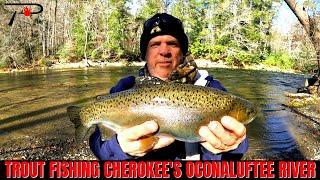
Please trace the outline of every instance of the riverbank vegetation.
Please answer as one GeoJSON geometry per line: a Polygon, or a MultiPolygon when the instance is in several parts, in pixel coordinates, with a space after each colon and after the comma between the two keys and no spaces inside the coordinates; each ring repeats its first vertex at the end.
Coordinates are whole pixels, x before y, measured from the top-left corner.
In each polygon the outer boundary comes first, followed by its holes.
{"type": "MultiPolygon", "coordinates": [[[[0,38],[0,67],[22,69],[26,67],[45,66],[50,66],[55,63],[79,62],[84,60],[99,61],[139,61],[139,41],[144,21],[157,12],[168,12],[182,20],[190,41],[189,52],[195,58],[201,58],[216,62],[224,62],[230,65],[241,67],[253,64],[262,64],[279,67],[283,69],[293,69],[305,72],[310,72],[316,68],[316,52],[314,47],[299,22],[294,26],[289,34],[281,34],[274,30],[273,23],[280,6],[285,1],[277,0],[242,0],[238,1],[224,0],[207,1],[203,0],[164,0],[160,1],[152,0],[139,1],[135,0],[92,0],[88,1],[66,0],[56,0],[46,1],[36,0],[32,2],[41,4],[45,10],[40,14],[33,14],[29,16],[17,14],[12,25],[8,25],[14,11],[20,12],[24,7],[14,6],[4,6],[5,1],[0,2],[1,21],[0,38]]],[[[305,1],[304,7],[315,11],[316,1],[305,1]]],[[[37,6],[30,6],[31,11],[37,11],[37,6]]]]}

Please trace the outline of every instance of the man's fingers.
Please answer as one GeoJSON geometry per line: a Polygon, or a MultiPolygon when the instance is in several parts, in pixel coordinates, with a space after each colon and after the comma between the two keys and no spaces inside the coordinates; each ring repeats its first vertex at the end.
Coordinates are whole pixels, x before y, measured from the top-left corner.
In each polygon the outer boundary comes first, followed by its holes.
{"type": "Polygon", "coordinates": [[[158,141],[153,148],[154,149],[159,149],[165,147],[169,145],[175,141],[175,138],[169,135],[164,134],[160,134],[156,136],[159,138],[158,141]]]}
{"type": "Polygon", "coordinates": [[[124,130],[120,133],[119,132],[119,136],[122,136],[120,137],[130,141],[134,141],[137,140],[142,137],[149,134],[156,132],[158,129],[158,124],[154,121],[148,121],[141,124],[124,130]]]}
{"type": "Polygon", "coordinates": [[[227,152],[233,150],[237,148],[239,144],[237,144],[230,146],[226,147],[226,149],[217,149],[212,146],[209,142],[204,142],[200,144],[208,150],[215,154],[221,153],[223,152],[227,152]]]}
{"type": "Polygon", "coordinates": [[[147,153],[135,153],[137,154],[132,154],[132,156],[141,157],[145,156],[147,153]]]}
{"type": "Polygon", "coordinates": [[[201,145],[214,154],[222,153],[221,152],[221,150],[217,149],[216,149],[208,142],[205,142],[201,143],[201,145]]]}
{"type": "Polygon", "coordinates": [[[202,126],[204,127],[201,127],[199,131],[199,135],[207,142],[211,144],[212,146],[213,147],[217,149],[224,149],[226,148],[225,144],[222,143],[221,140],[216,137],[207,126],[202,126]]]}
{"type": "Polygon", "coordinates": [[[215,154],[223,152],[225,152],[236,149],[241,142],[245,139],[246,135],[246,130],[245,126],[236,120],[231,117],[227,116],[226,116],[221,119],[221,123],[214,121],[210,122],[208,126],[204,126],[200,128],[199,133],[199,135],[206,141],[200,144],[208,150],[215,154]]]}
{"type": "Polygon", "coordinates": [[[123,143],[120,143],[120,147],[121,147],[123,151],[131,155],[140,154],[146,153],[147,152],[151,150],[155,145],[158,142],[159,138],[155,136],[152,136],[144,138],[134,141],[131,141],[123,143]]]}
{"type": "Polygon", "coordinates": [[[230,131],[224,129],[224,128],[220,123],[216,121],[211,121],[208,126],[211,132],[226,145],[233,145],[236,141],[237,137],[233,134],[229,132],[230,131]]]}
{"type": "Polygon", "coordinates": [[[233,132],[237,137],[241,137],[245,135],[246,133],[246,129],[244,125],[243,124],[239,122],[235,119],[229,116],[223,116],[221,120],[221,124],[227,129],[233,132]]]}

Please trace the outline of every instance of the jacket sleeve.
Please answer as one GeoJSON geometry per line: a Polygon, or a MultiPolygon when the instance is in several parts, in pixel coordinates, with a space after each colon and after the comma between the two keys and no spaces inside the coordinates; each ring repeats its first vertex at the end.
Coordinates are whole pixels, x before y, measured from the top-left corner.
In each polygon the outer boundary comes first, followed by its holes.
{"type": "MultiPolygon", "coordinates": [[[[133,159],[133,157],[123,152],[117,140],[116,134],[110,139],[106,141],[102,141],[101,138],[101,133],[98,127],[97,126],[95,132],[91,135],[89,140],[90,148],[96,157],[100,160],[126,160],[133,159]]],[[[113,93],[118,92],[129,89],[133,87],[135,83],[135,78],[134,76],[130,76],[120,80],[117,85],[111,88],[110,93],[110,94],[113,93]]]]}
{"type": "MultiPolygon", "coordinates": [[[[227,152],[218,154],[214,154],[207,150],[206,148],[202,147],[201,148],[201,149],[203,153],[202,159],[205,160],[240,160],[247,151],[249,146],[248,140],[247,138],[241,143],[240,143],[238,147],[234,150],[227,152]]],[[[219,89],[223,91],[227,91],[219,81],[214,79],[210,76],[209,76],[205,78],[208,81],[207,86],[219,89]]]]}

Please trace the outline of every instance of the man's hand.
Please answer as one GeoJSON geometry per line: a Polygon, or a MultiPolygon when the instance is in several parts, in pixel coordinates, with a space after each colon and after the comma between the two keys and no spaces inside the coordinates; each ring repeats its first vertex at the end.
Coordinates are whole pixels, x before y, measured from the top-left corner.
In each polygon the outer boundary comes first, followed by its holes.
{"type": "Polygon", "coordinates": [[[221,124],[217,121],[211,121],[208,126],[204,126],[200,128],[199,133],[201,137],[206,141],[202,143],[200,144],[205,147],[208,150],[215,154],[216,154],[229,151],[236,149],[241,142],[246,138],[246,129],[244,125],[239,122],[235,119],[229,116],[224,116],[221,120],[221,124]]]}
{"type": "Polygon", "coordinates": [[[152,150],[159,149],[169,145],[169,144],[173,143],[175,139],[169,135],[163,134],[155,136],[154,137],[153,133],[157,132],[159,127],[158,124],[154,121],[148,121],[138,125],[130,128],[124,129],[119,132],[117,136],[119,144],[123,151],[128,154],[132,156],[142,157],[152,150]]]}

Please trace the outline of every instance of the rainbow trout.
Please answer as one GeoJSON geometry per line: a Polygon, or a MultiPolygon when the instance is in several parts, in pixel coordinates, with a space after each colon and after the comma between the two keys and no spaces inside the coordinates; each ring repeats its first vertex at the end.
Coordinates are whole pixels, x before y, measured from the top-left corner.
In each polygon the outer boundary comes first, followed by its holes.
{"type": "MultiPolygon", "coordinates": [[[[177,140],[189,142],[197,142],[201,141],[198,131],[201,126],[206,125],[213,120],[220,121],[223,116],[227,115],[232,117],[244,124],[250,123],[256,116],[257,110],[253,104],[246,100],[214,88],[198,86],[188,84],[174,83],[163,83],[161,84],[150,84],[144,85],[124,91],[108,95],[102,98],[97,102],[85,106],[81,108],[74,106],[70,106],[67,110],[71,121],[75,124],[76,130],[76,140],[82,140],[90,128],[96,124],[100,127],[106,127],[116,132],[123,129],[138,125],[146,121],[153,120],[159,124],[159,132],[173,135],[177,140]]],[[[103,139],[110,138],[108,133],[103,133],[103,139]]]]}

